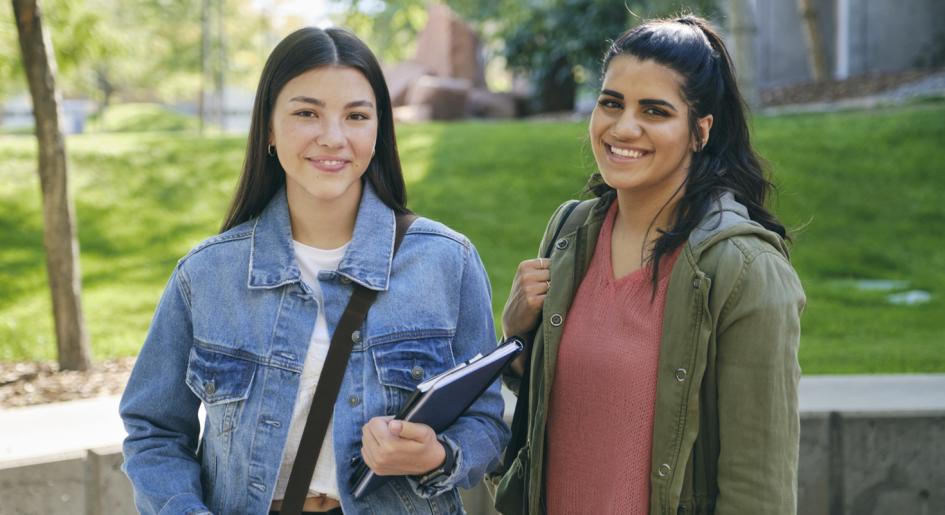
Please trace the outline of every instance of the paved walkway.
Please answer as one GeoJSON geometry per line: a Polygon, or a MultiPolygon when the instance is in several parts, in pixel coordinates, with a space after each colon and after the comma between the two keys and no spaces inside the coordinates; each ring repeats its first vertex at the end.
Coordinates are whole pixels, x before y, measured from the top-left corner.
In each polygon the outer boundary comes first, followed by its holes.
{"type": "MultiPolygon", "coordinates": [[[[0,409],[0,469],[15,463],[52,459],[82,452],[87,449],[119,445],[125,434],[117,413],[118,395],[86,400],[73,401],[13,409],[0,409]]],[[[945,374],[916,375],[876,375],[808,376],[802,378],[799,395],[802,414],[833,411],[882,413],[887,412],[928,412],[945,413],[945,374]]],[[[507,416],[511,417],[511,406],[507,402],[507,416]]]]}

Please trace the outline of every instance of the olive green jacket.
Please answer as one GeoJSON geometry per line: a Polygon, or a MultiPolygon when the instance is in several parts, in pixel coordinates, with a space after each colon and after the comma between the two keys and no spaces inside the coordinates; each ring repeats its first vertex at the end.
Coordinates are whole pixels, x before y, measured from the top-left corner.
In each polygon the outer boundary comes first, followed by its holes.
{"type": "MultiPolygon", "coordinates": [[[[650,515],[683,514],[795,514],[799,438],[798,389],[800,370],[797,358],[801,315],[806,299],[781,237],[748,219],[747,209],[728,194],[719,198],[718,207],[693,231],[672,269],[665,305],[660,351],[650,474],[650,515]]],[[[570,303],[589,265],[611,197],[586,201],[594,203],[581,227],[558,237],[551,258],[551,290],[545,300],[541,323],[535,335],[531,351],[528,437],[526,444],[504,476],[493,477],[497,508],[505,514],[544,514],[545,428],[559,345],[570,303]]],[[[541,249],[553,235],[563,210],[559,207],[546,230],[541,249]]]]}

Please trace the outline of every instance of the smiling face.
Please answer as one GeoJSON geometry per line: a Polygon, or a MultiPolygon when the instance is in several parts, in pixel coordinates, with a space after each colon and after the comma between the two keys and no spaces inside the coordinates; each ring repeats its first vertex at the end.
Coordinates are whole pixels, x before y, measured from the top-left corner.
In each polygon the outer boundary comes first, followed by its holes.
{"type": "MultiPolygon", "coordinates": [[[[590,120],[589,133],[598,168],[605,182],[619,192],[651,195],[668,200],[684,183],[693,151],[696,144],[689,131],[689,108],[681,93],[682,77],[672,69],[651,60],[642,61],[630,55],[619,55],[611,60],[605,74],[602,89],[590,120]]],[[[712,120],[711,115],[697,120],[701,134],[707,138],[712,120]]]]}
{"type": "Polygon", "coordinates": [[[286,174],[286,190],[290,206],[297,203],[330,207],[350,207],[359,203],[361,192],[361,179],[372,158],[378,127],[375,95],[367,79],[357,70],[349,67],[323,66],[305,72],[288,81],[276,98],[271,121],[270,144],[274,146],[279,161],[286,174]]]}

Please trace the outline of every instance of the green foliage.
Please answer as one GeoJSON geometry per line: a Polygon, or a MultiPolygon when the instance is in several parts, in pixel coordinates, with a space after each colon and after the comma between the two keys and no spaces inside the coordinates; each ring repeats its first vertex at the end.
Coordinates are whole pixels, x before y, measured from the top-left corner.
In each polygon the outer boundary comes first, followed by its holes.
{"type": "MultiPolygon", "coordinates": [[[[106,103],[112,94],[117,93],[126,97],[164,100],[197,99],[201,78],[202,3],[191,0],[40,0],[46,31],[50,34],[58,64],[57,85],[65,96],[84,96],[106,103]]],[[[209,72],[222,69],[228,85],[236,85],[249,89],[253,89],[271,42],[270,21],[264,14],[250,8],[253,0],[210,0],[209,4],[207,32],[211,35],[208,56],[209,72]]],[[[12,9],[7,1],[0,9],[0,75],[16,80],[0,82],[0,97],[26,90],[12,9]]]]}
{"type": "MultiPolygon", "coordinates": [[[[652,0],[629,2],[623,0],[445,0],[446,4],[474,26],[491,54],[486,57],[504,57],[510,69],[530,77],[539,90],[534,107],[540,111],[572,107],[576,85],[597,83],[600,60],[610,41],[635,24],[639,17],[648,18],[667,15],[687,9],[707,17],[716,13],[716,0],[678,1],[669,2],[652,0]],[[566,96],[571,101],[555,106],[556,97],[566,96]]],[[[337,21],[350,28],[367,42],[383,61],[394,62],[410,58],[414,52],[416,37],[426,22],[426,0],[402,0],[383,2],[366,2],[362,0],[343,0],[344,10],[337,21]]]]}
{"type": "MultiPolygon", "coordinates": [[[[945,319],[939,316],[945,304],[945,248],[941,245],[945,208],[939,197],[945,189],[945,149],[935,136],[945,131],[945,102],[879,111],[762,118],[756,120],[755,136],[761,152],[770,159],[780,191],[773,208],[788,226],[797,229],[792,256],[807,291],[808,305],[803,321],[801,360],[805,373],[945,372],[945,319]],[[919,289],[932,293],[932,302],[917,306],[895,306],[887,302],[888,292],[862,291],[854,286],[857,279],[891,279],[909,283],[896,290],[919,289]]],[[[141,343],[159,294],[177,259],[200,240],[216,232],[235,184],[242,158],[243,138],[217,138],[150,133],[80,135],[68,139],[82,251],[84,305],[96,358],[134,354],[141,343]]],[[[562,200],[578,196],[594,164],[586,145],[586,124],[505,122],[408,125],[398,129],[411,207],[468,235],[480,251],[492,281],[496,315],[504,302],[517,261],[536,255],[538,239],[550,213],[562,200]]],[[[42,246],[42,228],[33,137],[0,137],[4,184],[0,191],[0,240],[0,360],[53,359],[55,351],[42,246]]]]}
{"type": "Polygon", "coordinates": [[[575,83],[595,87],[599,79],[600,61],[610,42],[643,19],[668,15],[680,12],[685,4],[693,12],[708,16],[715,12],[715,2],[710,0],[687,2],[604,0],[534,0],[527,2],[512,0],[495,0],[487,2],[476,2],[469,0],[452,0],[449,4],[466,17],[480,22],[481,27],[492,26],[492,37],[501,41],[500,46],[510,68],[531,77],[538,90],[535,107],[540,111],[570,106],[568,103],[554,106],[553,92],[565,89],[573,99],[575,83]]]}
{"type": "Polygon", "coordinates": [[[413,57],[416,47],[416,38],[427,22],[426,0],[401,0],[393,2],[370,2],[368,6],[361,0],[342,0],[337,3],[345,4],[344,10],[336,17],[339,24],[351,30],[367,43],[382,62],[392,63],[404,61],[413,57]]]}

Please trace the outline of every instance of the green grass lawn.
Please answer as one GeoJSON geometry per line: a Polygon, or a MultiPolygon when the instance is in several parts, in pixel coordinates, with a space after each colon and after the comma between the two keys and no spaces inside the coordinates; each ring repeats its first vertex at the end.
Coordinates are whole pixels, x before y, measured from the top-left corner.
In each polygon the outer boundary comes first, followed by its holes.
{"type": "MultiPolygon", "coordinates": [[[[780,191],[774,210],[796,231],[793,258],[808,292],[808,308],[803,321],[801,360],[805,373],[945,372],[945,201],[945,102],[878,111],[760,118],[754,127],[758,146],[771,163],[780,191]],[[890,305],[886,295],[914,288],[932,293],[931,302],[915,306],[890,305]],[[905,282],[890,292],[857,290],[856,279],[886,279],[905,282]]],[[[197,242],[217,231],[239,173],[244,137],[198,137],[193,133],[136,133],[71,136],[68,143],[82,254],[84,311],[96,359],[135,354],[142,341],[154,306],[176,260],[197,242]]],[[[407,177],[410,205],[416,212],[442,221],[469,236],[478,247],[492,279],[496,314],[502,308],[517,261],[536,254],[537,242],[549,214],[564,199],[577,196],[594,164],[585,143],[585,125],[577,123],[469,123],[404,126],[399,131],[399,143],[407,177]]],[[[42,224],[34,138],[28,136],[2,136],[0,148],[0,361],[56,358],[42,245],[42,224]]]]}

